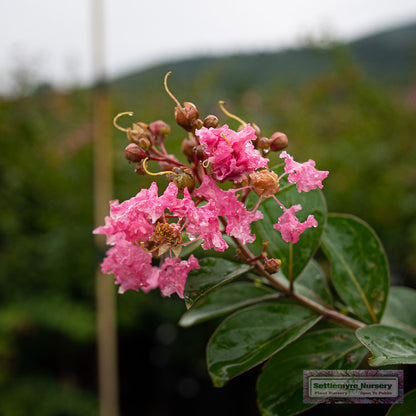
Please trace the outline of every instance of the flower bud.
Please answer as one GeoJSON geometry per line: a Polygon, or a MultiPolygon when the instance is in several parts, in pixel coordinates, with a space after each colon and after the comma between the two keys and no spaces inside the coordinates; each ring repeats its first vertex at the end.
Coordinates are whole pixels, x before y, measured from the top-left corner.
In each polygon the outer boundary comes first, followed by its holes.
{"type": "Polygon", "coordinates": [[[133,128],[127,130],[127,136],[129,140],[130,141],[139,145],[139,140],[143,138],[150,138],[151,134],[150,130],[148,125],[140,122],[141,123],[133,123],[133,128]]]}
{"type": "Polygon", "coordinates": [[[201,129],[204,125],[202,120],[198,118],[198,119],[195,120],[193,124],[194,124],[194,128],[197,129],[201,129]]]}
{"type": "Polygon", "coordinates": [[[207,159],[207,154],[205,153],[206,145],[197,145],[199,146],[195,146],[193,150],[195,153],[197,160],[201,161],[205,161],[203,160],[207,159]]]}
{"type": "Polygon", "coordinates": [[[261,138],[257,140],[257,148],[259,148],[265,150],[269,149],[270,147],[270,139],[269,139],[265,137],[261,137],[261,138]]]}
{"type": "Polygon", "coordinates": [[[143,163],[137,163],[135,169],[135,173],[137,173],[139,175],[146,175],[146,171],[144,170],[143,163]]]}
{"type": "Polygon", "coordinates": [[[257,195],[265,198],[272,197],[279,189],[279,183],[277,174],[272,171],[265,169],[260,171],[252,173],[250,176],[252,183],[253,189],[257,195]]]}
{"type": "MultiPolygon", "coordinates": [[[[159,165],[162,171],[173,171],[173,170],[176,166],[176,165],[168,160],[163,160],[165,161],[159,161],[159,165]]],[[[170,159],[175,161],[178,162],[177,158],[173,155],[168,155],[168,156],[170,159]]]]}
{"type": "Polygon", "coordinates": [[[195,123],[199,116],[198,110],[195,105],[189,102],[184,102],[184,107],[176,106],[174,111],[175,121],[183,128],[188,131],[193,131],[195,128],[195,123]]]}
{"type": "Polygon", "coordinates": [[[162,120],[158,120],[153,122],[149,125],[150,132],[153,133],[151,134],[160,140],[162,140],[170,133],[171,129],[169,125],[163,121],[162,120]]]}
{"type": "Polygon", "coordinates": [[[143,138],[138,139],[136,143],[139,147],[141,147],[144,151],[148,151],[150,148],[151,144],[150,140],[146,137],[141,137],[143,138]]]}
{"type": "Polygon", "coordinates": [[[178,175],[176,176],[172,174],[168,174],[168,180],[175,183],[180,193],[183,193],[185,188],[188,188],[189,193],[192,193],[195,187],[195,180],[191,170],[186,168],[175,167],[171,170],[178,175]]]}
{"type": "Polygon", "coordinates": [[[131,163],[135,162],[135,163],[139,162],[145,158],[146,156],[145,152],[142,148],[137,145],[133,143],[130,143],[125,149],[125,155],[126,159],[130,161],[131,163]]]}
{"type": "Polygon", "coordinates": [[[279,132],[274,132],[270,138],[270,150],[273,151],[278,151],[282,150],[288,146],[288,140],[287,136],[283,133],[279,132]]]}
{"type": "Polygon", "coordinates": [[[191,139],[185,138],[183,139],[181,149],[182,153],[186,156],[189,162],[193,162],[194,160],[194,148],[197,144],[195,139],[192,137],[191,139]]]}
{"type": "Polygon", "coordinates": [[[271,274],[276,273],[279,271],[281,265],[281,261],[282,260],[273,258],[271,259],[266,258],[264,261],[264,266],[266,271],[271,274]]]}
{"type": "Polygon", "coordinates": [[[208,115],[203,121],[203,126],[207,128],[216,128],[219,126],[219,122],[218,118],[214,115],[208,115]]]}

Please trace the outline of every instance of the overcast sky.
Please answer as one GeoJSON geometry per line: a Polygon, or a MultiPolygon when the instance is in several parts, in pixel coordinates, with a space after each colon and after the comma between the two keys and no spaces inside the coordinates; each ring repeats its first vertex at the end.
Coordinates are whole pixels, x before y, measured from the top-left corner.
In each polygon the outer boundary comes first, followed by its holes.
{"type": "MultiPolygon", "coordinates": [[[[104,8],[105,48],[105,71],[112,77],[161,62],[193,55],[222,54],[228,52],[274,50],[296,45],[308,36],[319,37],[328,32],[332,38],[348,40],[386,28],[416,21],[416,0],[237,0],[212,0],[208,1],[192,0],[102,0],[104,8]]],[[[56,85],[67,85],[90,82],[93,76],[91,29],[93,0],[1,0],[0,5],[0,93],[13,89],[13,73],[18,69],[29,66],[36,80],[46,80],[56,85]]]]}

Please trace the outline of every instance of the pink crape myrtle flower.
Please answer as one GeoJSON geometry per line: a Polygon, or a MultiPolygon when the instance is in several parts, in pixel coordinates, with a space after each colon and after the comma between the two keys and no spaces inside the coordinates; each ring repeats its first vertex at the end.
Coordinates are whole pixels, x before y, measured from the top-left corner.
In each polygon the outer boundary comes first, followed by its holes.
{"type": "Polygon", "coordinates": [[[114,246],[107,251],[101,266],[103,273],[113,273],[115,277],[115,282],[120,285],[119,292],[123,293],[127,290],[142,290],[146,292],[159,286],[164,296],[168,296],[175,292],[183,297],[183,289],[188,271],[200,266],[195,258],[184,261],[177,259],[166,259],[161,269],[152,266],[152,253],[164,247],[163,253],[169,250],[175,251],[182,243],[180,221],[186,222],[186,218],[191,217],[196,207],[187,189],[185,189],[183,198],[177,198],[178,190],[177,186],[172,182],[168,186],[163,194],[159,198],[156,182],[148,189],[143,189],[134,197],[119,204],[117,200],[110,203],[110,216],[106,217],[104,226],[98,227],[92,232],[96,234],[105,234],[107,238],[107,243],[114,246]],[[172,218],[177,218],[178,222],[166,222],[172,218]]]}
{"type": "Polygon", "coordinates": [[[108,250],[105,258],[101,265],[101,269],[103,273],[110,273],[114,274],[116,284],[119,284],[119,293],[123,293],[127,290],[133,290],[137,291],[140,289],[147,293],[148,291],[157,287],[158,281],[159,269],[155,267],[151,266],[152,255],[144,251],[140,245],[135,245],[121,238],[119,238],[113,247],[108,250]]]}
{"type": "Polygon", "coordinates": [[[160,269],[159,282],[160,289],[163,296],[170,296],[171,294],[176,292],[180,298],[184,298],[184,288],[188,274],[191,270],[200,268],[198,261],[192,254],[187,261],[182,260],[178,258],[166,258],[160,269]]]}
{"type": "Polygon", "coordinates": [[[247,210],[243,203],[239,201],[233,190],[224,191],[216,185],[216,181],[208,176],[204,176],[201,186],[196,190],[196,194],[205,197],[209,202],[205,207],[213,212],[217,216],[222,216],[227,217],[227,226],[225,231],[229,235],[241,240],[243,244],[254,242],[256,236],[251,234],[250,226],[252,222],[263,218],[263,214],[259,210],[252,212],[247,210]]]}
{"type": "Polygon", "coordinates": [[[201,246],[204,250],[215,249],[213,250],[224,252],[224,250],[228,248],[228,245],[222,237],[218,217],[210,204],[205,205],[197,208],[193,213],[192,217],[188,219],[187,229],[187,233],[191,240],[198,238],[202,238],[204,241],[201,246]]]}
{"type": "Polygon", "coordinates": [[[284,170],[288,175],[288,179],[289,183],[296,183],[298,192],[302,192],[303,191],[307,192],[314,189],[318,187],[322,189],[322,182],[328,175],[329,171],[320,171],[315,168],[315,162],[311,159],[301,164],[293,160],[293,157],[289,155],[285,150],[280,154],[280,158],[285,158],[285,166],[284,170]]]}
{"type": "Polygon", "coordinates": [[[273,225],[273,227],[280,232],[284,241],[288,242],[297,243],[299,240],[299,236],[308,228],[312,227],[316,227],[318,224],[316,220],[313,215],[309,215],[305,222],[301,223],[295,215],[295,212],[300,211],[302,208],[300,204],[291,206],[289,209],[283,207],[284,211],[283,215],[279,218],[278,223],[273,225]]]}
{"type": "Polygon", "coordinates": [[[206,146],[205,152],[212,167],[212,171],[216,178],[220,181],[230,180],[236,183],[241,182],[243,175],[254,172],[256,169],[267,166],[268,159],[262,157],[258,150],[254,148],[253,141],[257,139],[254,129],[248,124],[245,128],[238,132],[233,131],[226,125],[216,129],[203,127],[195,132],[199,139],[201,144],[206,146]]]}
{"type": "Polygon", "coordinates": [[[158,197],[158,190],[155,182],[147,189],[143,189],[134,197],[119,204],[117,200],[110,202],[110,216],[105,218],[105,225],[96,228],[93,232],[95,234],[105,234],[107,237],[107,244],[112,245],[121,236],[126,240],[132,242],[142,242],[148,240],[153,233],[155,224],[164,214],[166,210],[170,211],[172,217],[182,218],[192,214],[195,207],[187,189],[185,189],[183,199],[177,199],[178,188],[172,181],[168,186],[162,196],[158,197]]]}

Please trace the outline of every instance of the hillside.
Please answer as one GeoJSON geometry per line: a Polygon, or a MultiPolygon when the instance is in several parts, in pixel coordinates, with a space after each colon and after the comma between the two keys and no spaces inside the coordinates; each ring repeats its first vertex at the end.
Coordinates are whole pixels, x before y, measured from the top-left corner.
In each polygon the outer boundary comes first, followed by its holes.
{"type": "Polygon", "coordinates": [[[208,82],[215,79],[215,83],[208,91],[215,97],[220,92],[227,91],[230,96],[243,85],[260,88],[276,82],[287,85],[299,84],[319,75],[330,71],[337,59],[347,59],[357,64],[369,78],[389,85],[402,86],[410,83],[415,78],[416,48],[416,23],[378,33],[357,40],[348,44],[332,44],[327,47],[312,44],[296,49],[288,49],[270,53],[244,54],[221,57],[201,57],[163,64],[116,79],[111,82],[112,88],[128,100],[139,91],[153,91],[167,71],[173,71],[177,83],[185,88],[198,80],[208,82]]]}

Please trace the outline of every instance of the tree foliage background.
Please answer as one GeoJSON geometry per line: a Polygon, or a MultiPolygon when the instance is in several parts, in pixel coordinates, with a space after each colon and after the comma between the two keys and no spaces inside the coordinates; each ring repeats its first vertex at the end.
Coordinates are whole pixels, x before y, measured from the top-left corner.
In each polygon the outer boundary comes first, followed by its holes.
{"type": "MultiPolygon", "coordinates": [[[[416,30],[413,26],[375,36],[349,45],[311,43],[301,49],[272,54],[197,59],[165,65],[115,80],[109,84],[113,113],[132,110],[140,121],[149,122],[162,118],[173,127],[172,140],[165,145],[173,154],[185,136],[174,124],[173,103],[163,90],[162,79],[167,70],[174,71],[169,85],[180,100],[194,102],[203,116],[213,112],[219,115],[218,100],[225,100],[229,108],[243,119],[260,125],[265,137],[277,130],[287,133],[290,143],[288,151],[299,161],[312,157],[320,168],[331,171],[324,188],[331,212],[346,212],[358,215],[374,227],[386,248],[395,284],[416,285],[416,80],[415,76],[416,30]]],[[[103,254],[95,251],[91,234],[93,226],[92,187],[91,90],[78,88],[64,93],[43,84],[12,98],[0,98],[0,394],[0,414],[7,416],[24,415],[97,415],[96,389],[94,271],[103,254]]],[[[121,405],[122,415],[136,414],[139,397],[142,414],[182,414],[180,409],[198,406],[199,414],[256,414],[253,378],[245,375],[222,390],[213,389],[207,377],[204,359],[204,346],[217,321],[191,329],[179,329],[175,324],[186,308],[179,299],[161,299],[159,294],[126,293],[118,298],[119,350],[121,405]]],[[[124,201],[150,182],[136,175],[123,157],[126,140],[122,133],[114,130],[115,178],[115,197],[124,201]]]]}

